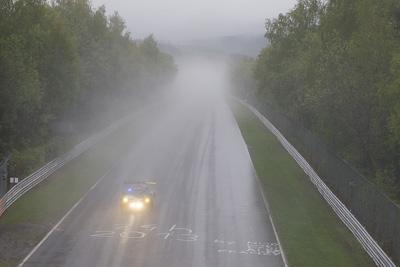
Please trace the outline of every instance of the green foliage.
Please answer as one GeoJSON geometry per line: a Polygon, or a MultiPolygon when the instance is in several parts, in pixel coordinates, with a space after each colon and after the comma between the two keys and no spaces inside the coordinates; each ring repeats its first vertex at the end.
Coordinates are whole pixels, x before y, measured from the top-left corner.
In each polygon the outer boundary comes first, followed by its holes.
{"type": "Polygon", "coordinates": [[[285,150],[274,135],[268,131],[261,121],[241,104],[231,101],[229,104],[239,125],[242,134],[248,146],[252,161],[265,190],[269,205],[270,212],[287,258],[289,266],[375,266],[372,260],[347,228],[337,219],[336,215],[328,205],[307,176],[293,159],[285,150]]]}
{"type": "Polygon", "coordinates": [[[378,170],[376,177],[374,181],[377,186],[380,190],[381,192],[385,192],[385,193],[389,198],[394,199],[400,194],[400,188],[396,182],[395,178],[395,174],[393,172],[394,168],[387,168],[383,170],[378,170]]]}
{"type": "Polygon", "coordinates": [[[143,55],[150,60],[156,61],[158,53],[160,52],[157,46],[157,44],[152,34],[150,34],[147,38],[146,37],[140,45],[140,49],[143,55]]]}
{"type": "Polygon", "coordinates": [[[75,41],[69,32],[69,29],[65,26],[58,13],[53,13],[49,22],[50,28],[47,34],[47,40],[43,45],[43,50],[39,61],[45,86],[44,102],[46,103],[48,110],[52,111],[51,113],[56,114],[56,111],[68,112],[73,113],[83,94],[81,86],[82,84],[82,67],[80,59],[76,50],[76,46],[75,41]]]}
{"type": "Polygon", "coordinates": [[[391,83],[386,86],[381,92],[382,101],[388,105],[391,111],[391,115],[389,118],[389,127],[393,134],[393,140],[395,144],[400,144],[400,53],[397,53],[393,58],[391,64],[391,77],[392,75],[391,83]]]}
{"type": "Polygon", "coordinates": [[[272,44],[263,50],[257,58],[254,74],[260,97],[265,97],[282,111],[295,119],[315,133],[328,145],[367,176],[396,201],[400,201],[400,115],[399,75],[400,71],[399,48],[399,35],[400,7],[390,0],[377,1],[367,0],[333,0],[324,2],[315,0],[301,0],[286,14],[280,14],[278,18],[266,21],[266,36],[272,44]]]}
{"type": "Polygon", "coordinates": [[[41,107],[43,95],[43,89],[41,85],[39,74],[34,61],[27,52],[25,48],[26,44],[23,36],[19,35],[11,35],[0,40],[1,51],[0,52],[0,111],[1,152],[9,151],[13,148],[24,148],[28,134],[33,134],[34,138],[39,136],[33,132],[33,127],[39,126],[40,122],[38,116],[38,111],[41,107]]]}
{"type": "Polygon", "coordinates": [[[257,89],[255,81],[253,77],[253,73],[255,65],[255,60],[252,58],[245,58],[230,72],[231,80],[236,91],[242,94],[243,95],[250,94],[254,95],[255,94],[257,89]]]}
{"type": "Polygon", "coordinates": [[[151,90],[163,84],[168,84],[171,80],[171,78],[175,78],[177,72],[177,68],[175,64],[171,55],[162,52],[158,49],[157,44],[152,34],[148,35],[139,46],[141,53],[144,57],[143,60],[145,64],[144,74],[151,82],[147,86],[149,90],[151,90]]]}
{"type": "Polygon", "coordinates": [[[127,32],[124,20],[117,12],[107,19],[104,6],[92,11],[90,0],[54,0],[49,4],[44,0],[18,0],[14,1],[0,0],[0,157],[15,151],[11,164],[19,162],[15,175],[24,175],[63,152],[70,147],[68,140],[73,140],[74,136],[63,136],[53,131],[54,125],[73,122],[77,134],[81,131],[90,132],[92,128],[104,125],[132,108],[132,103],[137,103],[147,94],[154,94],[163,83],[169,82],[175,77],[177,70],[172,57],[159,51],[155,40],[152,35],[144,40],[139,48],[127,32]]]}

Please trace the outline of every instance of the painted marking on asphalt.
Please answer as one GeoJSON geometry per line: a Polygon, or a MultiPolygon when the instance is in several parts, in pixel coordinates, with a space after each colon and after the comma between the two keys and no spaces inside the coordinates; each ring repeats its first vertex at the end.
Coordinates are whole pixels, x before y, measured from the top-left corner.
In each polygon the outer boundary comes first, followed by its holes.
{"type": "Polygon", "coordinates": [[[136,231],[126,231],[121,233],[120,232],[120,237],[124,238],[137,239],[141,239],[145,237],[145,233],[136,231]]]}
{"type": "Polygon", "coordinates": [[[95,231],[95,234],[89,235],[92,237],[105,237],[109,238],[114,236],[113,235],[116,233],[114,231],[100,230],[99,231],[95,231]]]}
{"type": "Polygon", "coordinates": [[[23,260],[18,266],[19,267],[23,266],[27,261],[35,252],[47,239],[55,230],[56,229],[58,229],[61,224],[68,216],[91,191],[112,171],[117,164],[117,162],[116,162],[89,190],[81,199],[77,202],[76,203],[64,216],[52,229],[38,244],[23,260]]]}
{"type": "Polygon", "coordinates": [[[112,230],[129,230],[127,231],[123,231],[119,233],[114,231],[108,230],[99,230],[94,232],[90,237],[104,238],[116,237],[136,239],[143,239],[144,237],[153,238],[156,236],[161,236],[165,240],[170,239],[170,241],[174,240],[184,242],[190,242],[197,241],[199,235],[192,234],[193,232],[191,229],[178,227],[174,225],[166,232],[158,232],[153,230],[158,229],[157,224],[143,225],[138,227],[148,229],[148,233],[147,234],[143,232],[139,231],[131,230],[132,225],[128,224],[122,224],[120,225],[116,225],[112,230]],[[181,232],[184,231],[184,233],[181,232]]]}
{"type": "Polygon", "coordinates": [[[155,234],[158,236],[159,235],[165,235],[164,239],[167,239],[170,235],[174,233],[174,232],[170,233],[159,233],[155,234]]]}
{"type": "Polygon", "coordinates": [[[123,224],[119,226],[115,225],[117,226],[112,229],[119,229],[128,228],[132,226],[131,224],[123,224]]]}
{"type": "MultiPolygon", "coordinates": [[[[174,225],[166,232],[157,231],[156,229],[159,229],[156,224],[143,225],[138,227],[139,228],[148,229],[147,233],[133,229],[133,226],[129,224],[123,224],[114,226],[113,230],[124,230],[122,231],[99,230],[89,236],[93,237],[100,238],[111,238],[111,237],[132,239],[141,240],[148,238],[154,239],[159,237],[163,240],[167,240],[170,245],[172,241],[189,242],[194,242],[199,240],[199,235],[193,234],[193,230],[188,228],[178,227],[174,225]]],[[[243,243],[230,240],[225,240],[215,239],[213,243],[217,246],[216,251],[221,253],[247,255],[270,256],[277,256],[282,254],[278,243],[262,242],[250,241],[243,243]]]]}
{"type": "Polygon", "coordinates": [[[179,241],[189,242],[196,241],[197,241],[198,236],[193,234],[181,234],[181,238],[176,239],[179,241]]]}
{"type": "Polygon", "coordinates": [[[149,230],[149,232],[157,228],[156,225],[157,224],[150,224],[152,225],[147,225],[139,226],[143,228],[148,228],[149,230]]]}
{"type": "Polygon", "coordinates": [[[253,255],[266,256],[276,256],[281,255],[281,252],[277,243],[259,242],[248,241],[246,244],[247,249],[240,249],[240,246],[235,245],[232,249],[232,245],[236,242],[228,242],[217,239],[213,242],[225,245],[227,246],[223,249],[219,249],[218,252],[222,253],[237,254],[253,255]]]}

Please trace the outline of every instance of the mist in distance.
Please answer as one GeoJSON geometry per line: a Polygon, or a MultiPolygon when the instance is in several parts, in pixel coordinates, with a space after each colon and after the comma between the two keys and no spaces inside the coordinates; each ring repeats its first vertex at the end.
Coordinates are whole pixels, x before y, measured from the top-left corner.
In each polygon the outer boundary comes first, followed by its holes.
{"type": "Polygon", "coordinates": [[[192,51],[180,56],[174,55],[178,68],[178,75],[174,86],[178,99],[185,98],[198,101],[217,99],[229,88],[228,70],[227,63],[224,53],[240,54],[255,57],[261,49],[267,45],[267,41],[262,37],[265,33],[265,20],[275,18],[281,13],[286,13],[296,4],[297,0],[237,0],[233,1],[227,0],[204,0],[200,1],[172,0],[168,1],[142,0],[129,1],[123,0],[92,0],[92,6],[94,10],[103,5],[105,6],[107,15],[111,15],[116,11],[124,19],[127,29],[131,34],[131,39],[144,39],[151,33],[159,44],[166,43],[174,45],[186,45],[190,47],[202,47],[206,49],[219,51],[208,57],[204,54],[190,55],[192,51]],[[265,44],[261,41],[253,47],[256,39],[237,38],[233,36],[247,36],[258,36],[258,37],[265,40],[265,44]]]}
{"type": "Polygon", "coordinates": [[[176,0],[165,1],[145,0],[126,1],[120,0],[92,0],[92,6],[94,10],[103,5],[105,6],[107,15],[112,15],[115,11],[121,16],[132,39],[144,39],[151,33],[159,44],[166,43],[173,45],[186,45],[190,48],[195,47],[202,47],[208,50],[214,50],[211,56],[206,53],[193,56],[191,51],[185,51],[179,56],[174,55],[175,61],[178,67],[178,74],[171,93],[180,101],[196,103],[213,102],[218,99],[228,90],[229,86],[227,59],[223,57],[230,53],[257,56],[260,49],[267,46],[262,44],[256,48],[248,46],[255,41],[244,42],[246,38],[231,39],[235,36],[259,36],[262,40],[265,33],[265,20],[275,18],[281,13],[286,13],[296,4],[297,0],[238,0],[234,1],[222,0],[208,0],[198,1],[176,0]]]}
{"type": "Polygon", "coordinates": [[[233,1],[225,0],[206,0],[198,1],[176,0],[165,1],[147,0],[137,0],[133,1],[119,0],[93,0],[92,5],[95,10],[104,4],[108,15],[112,15],[116,10],[126,22],[127,30],[130,31],[133,39],[142,39],[152,33],[157,40],[179,44],[184,44],[188,41],[192,40],[212,38],[223,36],[248,35],[265,35],[265,30],[264,23],[267,18],[271,19],[276,17],[281,13],[286,13],[296,4],[297,0],[237,0],[233,1]]]}
{"type": "Polygon", "coordinates": [[[208,100],[213,101],[221,97],[229,88],[228,68],[224,61],[223,57],[207,58],[199,55],[192,57],[186,57],[180,58],[177,62],[179,72],[173,87],[178,97],[187,100],[195,100],[193,101],[208,100]]]}

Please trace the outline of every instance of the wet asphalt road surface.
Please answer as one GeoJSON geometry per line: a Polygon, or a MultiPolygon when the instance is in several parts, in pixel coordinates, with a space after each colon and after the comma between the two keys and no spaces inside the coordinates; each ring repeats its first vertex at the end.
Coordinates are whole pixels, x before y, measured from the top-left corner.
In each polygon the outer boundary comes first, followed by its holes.
{"type": "Polygon", "coordinates": [[[130,149],[127,155],[116,163],[100,181],[65,218],[23,264],[23,266],[159,266],[165,267],[186,266],[252,266],[284,266],[282,256],[270,221],[268,212],[261,194],[248,152],[232,113],[220,94],[205,94],[192,92],[184,97],[176,99],[154,122],[148,131],[130,149]],[[123,184],[125,180],[144,181],[154,181],[157,185],[149,185],[157,194],[156,202],[153,210],[148,212],[126,213],[120,211],[120,204],[123,184]]]}

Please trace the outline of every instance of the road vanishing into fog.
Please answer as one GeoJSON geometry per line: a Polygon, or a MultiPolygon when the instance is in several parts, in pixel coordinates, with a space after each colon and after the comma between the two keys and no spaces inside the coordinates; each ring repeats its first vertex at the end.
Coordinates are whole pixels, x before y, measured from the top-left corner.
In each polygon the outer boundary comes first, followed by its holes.
{"type": "MultiPolygon", "coordinates": [[[[215,92],[223,83],[211,82],[215,73],[211,72],[193,80],[189,75],[180,79],[181,93],[155,121],[146,133],[138,139],[123,159],[119,161],[65,218],[23,264],[23,266],[144,266],[152,267],[205,266],[270,266],[285,266],[253,168],[247,149],[233,115],[221,95],[215,92]],[[123,184],[125,180],[148,181],[156,181],[156,185],[151,187],[157,192],[157,199],[153,212],[132,214],[120,212],[119,206],[123,184]],[[200,87],[206,88],[201,92],[200,87]]],[[[192,73],[200,74],[198,69],[192,73]]]]}

